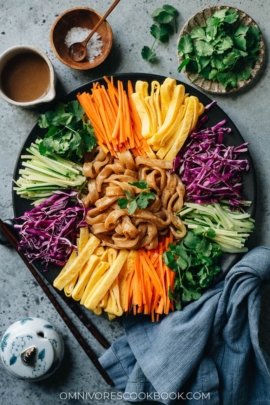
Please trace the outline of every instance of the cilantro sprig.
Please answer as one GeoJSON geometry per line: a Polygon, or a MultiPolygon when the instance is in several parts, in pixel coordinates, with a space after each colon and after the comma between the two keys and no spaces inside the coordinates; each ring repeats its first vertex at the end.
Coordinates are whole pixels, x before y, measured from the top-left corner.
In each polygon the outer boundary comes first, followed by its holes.
{"type": "Polygon", "coordinates": [[[64,158],[68,159],[72,158],[76,160],[81,160],[84,154],[93,150],[97,143],[96,137],[94,135],[94,129],[90,124],[89,120],[84,117],[84,111],[78,101],[72,101],[66,104],[59,103],[55,110],[46,112],[45,114],[41,114],[38,122],[39,128],[48,128],[48,132],[46,133],[45,137],[39,145],[39,151],[42,155],[46,155],[47,152],[54,153],[64,158]]]}
{"type": "Polygon", "coordinates": [[[173,7],[169,5],[163,5],[163,8],[158,8],[154,10],[151,16],[156,23],[150,27],[150,33],[155,39],[151,47],[145,46],[142,49],[141,54],[144,60],[151,62],[153,62],[157,56],[154,50],[155,45],[157,40],[163,43],[168,43],[170,36],[177,32],[177,17],[179,14],[178,10],[173,7]]]}
{"type": "Polygon", "coordinates": [[[169,290],[169,298],[175,300],[176,309],[181,310],[183,300],[187,301],[196,300],[200,298],[204,289],[209,286],[215,275],[219,273],[221,269],[218,264],[218,259],[222,253],[217,244],[213,243],[203,235],[196,235],[193,231],[189,231],[179,245],[170,243],[168,247],[170,249],[162,254],[164,262],[170,269],[176,273],[175,282],[173,291],[169,290]]]}
{"type": "Polygon", "coordinates": [[[145,209],[148,205],[150,200],[155,200],[155,193],[151,192],[146,181],[145,180],[141,180],[137,182],[131,182],[127,183],[142,190],[144,190],[134,197],[129,190],[124,190],[125,194],[126,194],[127,198],[120,198],[118,201],[118,206],[122,209],[126,209],[128,205],[129,206],[128,211],[128,213],[132,215],[136,210],[137,208],[141,209],[145,209]]]}
{"type": "Polygon", "coordinates": [[[246,26],[234,24],[239,20],[239,15],[236,10],[228,9],[222,9],[217,11],[210,17],[206,21],[206,26],[197,27],[192,30],[190,34],[183,35],[180,40],[178,46],[178,54],[183,59],[177,71],[185,69],[191,73],[197,74],[194,81],[199,75],[208,80],[220,82],[225,88],[229,87],[236,87],[238,82],[242,80],[248,80],[251,75],[250,68],[253,68],[258,58],[258,53],[260,41],[260,32],[258,28],[254,26],[246,26]]]}

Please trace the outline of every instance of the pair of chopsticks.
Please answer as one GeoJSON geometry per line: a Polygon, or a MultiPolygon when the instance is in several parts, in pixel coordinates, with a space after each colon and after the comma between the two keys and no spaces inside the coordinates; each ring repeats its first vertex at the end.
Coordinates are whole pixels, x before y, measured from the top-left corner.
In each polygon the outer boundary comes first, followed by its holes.
{"type": "MultiPolygon", "coordinates": [[[[28,268],[33,276],[53,305],[65,323],[89,358],[100,374],[109,385],[115,385],[104,368],[101,365],[95,352],[93,351],[72,321],[52,293],[49,288],[35,269],[33,265],[28,260],[24,254],[18,249],[18,238],[7,224],[0,219],[0,230],[12,246],[17,252],[28,268]]],[[[84,325],[104,348],[108,348],[111,346],[97,329],[80,310],[73,302],[68,300],[68,298],[57,291],[59,295],[68,305],[71,309],[78,317],[84,325]]]]}

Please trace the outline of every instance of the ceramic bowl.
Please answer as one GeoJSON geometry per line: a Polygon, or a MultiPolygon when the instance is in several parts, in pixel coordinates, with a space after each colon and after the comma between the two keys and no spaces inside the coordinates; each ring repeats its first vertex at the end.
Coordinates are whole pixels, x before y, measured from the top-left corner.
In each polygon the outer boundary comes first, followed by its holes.
{"type": "Polygon", "coordinates": [[[74,69],[83,70],[88,70],[96,67],[105,61],[111,50],[113,42],[113,33],[110,25],[106,20],[102,23],[97,32],[100,36],[103,43],[101,50],[101,54],[95,57],[93,61],[86,60],[79,62],[73,61],[69,55],[69,49],[65,41],[68,32],[75,27],[93,29],[94,27],[102,16],[96,11],[90,8],[84,7],[75,7],[77,8],[72,8],[66,11],[59,16],[54,23],[51,29],[50,36],[50,42],[54,53],[59,60],[66,65],[74,69]]]}
{"type": "MultiPolygon", "coordinates": [[[[264,64],[265,58],[265,43],[261,34],[258,58],[258,60],[251,71],[251,77],[247,80],[239,81],[236,88],[225,89],[219,81],[211,81],[204,78],[196,73],[192,73],[187,70],[185,72],[187,77],[194,85],[207,92],[215,94],[227,94],[233,93],[246,87],[258,76],[264,64]]],[[[217,10],[226,9],[235,10],[239,15],[239,19],[235,24],[239,24],[246,26],[255,26],[259,28],[255,21],[248,15],[244,12],[234,7],[224,6],[212,6],[199,11],[188,20],[182,29],[179,36],[178,43],[183,35],[190,34],[193,29],[202,26],[206,26],[206,20],[214,14],[217,10]]],[[[183,60],[183,58],[178,56],[179,65],[183,60]]]]}
{"type": "MultiPolygon", "coordinates": [[[[29,108],[36,107],[44,103],[51,102],[55,98],[56,94],[55,89],[56,81],[56,77],[54,69],[52,64],[50,60],[43,51],[38,48],[33,46],[23,45],[18,45],[10,48],[3,52],[0,56],[0,95],[2,99],[11,104],[16,106],[29,108]],[[5,67],[9,68],[8,64],[13,58],[17,58],[24,54],[28,55],[31,54],[35,54],[41,57],[45,62],[48,68],[49,72],[49,76],[48,85],[43,94],[36,98],[30,101],[19,101],[10,97],[6,92],[3,74],[5,67]]],[[[26,83],[24,84],[30,88],[35,84],[33,83],[26,83]]],[[[21,84],[19,78],[18,79],[18,83],[21,84]]]]}
{"type": "Polygon", "coordinates": [[[64,353],[64,343],[61,335],[55,329],[51,323],[43,319],[39,318],[28,317],[19,320],[12,324],[5,332],[1,340],[0,345],[1,360],[6,370],[15,377],[33,382],[42,380],[52,375],[60,365],[63,359],[64,353]]]}

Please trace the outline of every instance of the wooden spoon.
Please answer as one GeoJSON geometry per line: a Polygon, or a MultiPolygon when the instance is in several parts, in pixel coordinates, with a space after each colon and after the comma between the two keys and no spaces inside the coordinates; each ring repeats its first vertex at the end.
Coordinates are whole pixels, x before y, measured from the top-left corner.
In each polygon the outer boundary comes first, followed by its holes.
{"type": "Polygon", "coordinates": [[[84,60],[86,56],[87,52],[86,46],[89,41],[92,37],[93,35],[104,21],[113,10],[120,1],[121,0],[115,0],[108,10],[98,22],[91,32],[90,33],[85,39],[84,41],[75,43],[70,46],[69,49],[69,55],[74,61],[79,62],[84,60]]]}

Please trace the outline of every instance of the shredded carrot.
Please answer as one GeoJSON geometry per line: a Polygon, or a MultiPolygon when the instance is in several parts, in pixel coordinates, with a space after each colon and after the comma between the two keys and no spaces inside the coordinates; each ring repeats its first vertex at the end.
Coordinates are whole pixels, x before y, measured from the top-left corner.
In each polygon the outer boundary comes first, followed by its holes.
{"type": "Polygon", "coordinates": [[[114,157],[119,152],[123,152],[130,149],[135,156],[147,156],[147,152],[152,153],[151,148],[141,134],[141,121],[132,98],[133,88],[132,83],[128,81],[126,92],[122,81],[117,81],[117,88],[113,82],[113,77],[110,81],[107,77],[104,77],[107,87],[98,83],[93,83],[91,93],[85,92],[76,96],[91,123],[94,128],[98,143],[104,151],[106,153],[110,152],[114,157]]]}

